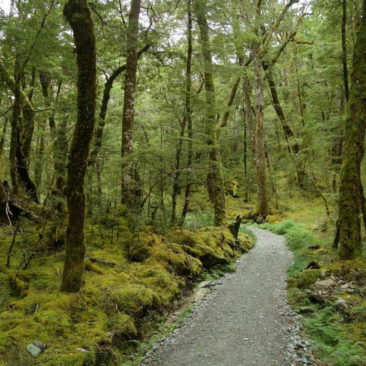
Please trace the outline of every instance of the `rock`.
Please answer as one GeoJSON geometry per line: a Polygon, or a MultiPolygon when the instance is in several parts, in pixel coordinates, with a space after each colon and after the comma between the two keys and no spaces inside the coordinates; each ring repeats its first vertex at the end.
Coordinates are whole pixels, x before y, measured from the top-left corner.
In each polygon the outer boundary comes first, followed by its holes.
{"type": "Polygon", "coordinates": [[[335,307],[338,309],[346,309],[348,308],[348,304],[347,303],[344,299],[338,298],[335,302],[335,307]]]}
{"type": "Polygon", "coordinates": [[[84,348],[76,348],[76,351],[84,353],[87,353],[89,351],[84,348]]]}
{"type": "Polygon", "coordinates": [[[43,343],[39,341],[37,341],[33,342],[34,345],[39,348],[43,351],[47,349],[47,345],[46,345],[43,343]]]}
{"type": "Polygon", "coordinates": [[[26,346],[27,351],[34,357],[36,358],[37,357],[43,352],[43,350],[32,343],[26,346]]]}
{"type": "Polygon", "coordinates": [[[211,282],[207,281],[205,281],[201,282],[198,286],[198,288],[203,288],[207,287],[207,285],[211,282]]]}
{"type": "Polygon", "coordinates": [[[327,289],[327,288],[334,287],[337,285],[336,281],[331,278],[329,278],[322,280],[318,280],[314,285],[315,287],[327,289]]]}
{"type": "Polygon", "coordinates": [[[320,269],[320,265],[318,263],[314,262],[310,262],[306,268],[307,269],[320,269]]]}

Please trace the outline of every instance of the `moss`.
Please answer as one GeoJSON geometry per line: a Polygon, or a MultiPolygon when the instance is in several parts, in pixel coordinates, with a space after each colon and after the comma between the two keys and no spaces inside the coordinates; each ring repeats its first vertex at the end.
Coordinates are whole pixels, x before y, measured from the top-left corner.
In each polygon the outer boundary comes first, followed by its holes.
{"type": "Polygon", "coordinates": [[[321,275],[321,270],[317,269],[308,269],[299,273],[293,278],[289,281],[289,285],[293,287],[296,287],[300,289],[304,289],[315,283],[318,280],[321,275]]]}
{"type": "Polygon", "coordinates": [[[356,260],[351,260],[339,262],[340,261],[330,263],[326,268],[328,272],[333,273],[338,277],[340,277],[344,280],[348,282],[355,281],[362,285],[366,285],[366,262],[360,259],[356,260]]]}
{"type": "Polygon", "coordinates": [[[15,274],[12,273],[8,275],[9,286],[13,295],[16,296],[23,298],[23,297],[27,296],[29,288],[29,280],[23,275],[19,273],[15,273],[15,274]]]}
{"type": "Polygon", "coordinates": [[[205,268],[209,268],[216,265],[221,265],[230,263],[240,252],[244,252],[248,246],[249,238],[241,236],[240,240],[237,242],[228,229],[219,229],[211,228],[192,231],[182,229],[171,231],[168,235],[171,240],[180,244],[187,253],[199,259],[205,268]]]}
{"type": "MultiPolygon", "coordinates": [[[[186,230],[175,230],[166,237],[150,231],[143,232],[133,236],[136,253],[144,253],[133,261],[126,259],[126,238],[116,239],[116,231],[130,233],[126,219],[113,223],[115,238],[111,241],[110,228],[105,225],[101,225],[98,232],[95,226],[88,225],[85,236],[88,243],[87,257],[100,259],[115,266],[87,261],[82,290],[79,294],[65,294],[59,292],[63,265],[64,254],[60,252],[53,254],[41,255],[33,259],[28,269],[17,275],[14,270],[0,269],[0,293],[4,301],[0,308],[0,363],[21,365],[24,359],[27,366],[42,364],[48,366],[94,365],[96,358],[96,352],[115,353],[117,365],[127,361],[123,354],[134,354],[137,341],[156,332],[159,323],[164,320],[163,315],[185,291],[193,286],[194,281],[203,278],[204,270],[221,261],[226,264],[251,247],[252,243],[247,235],[240,235],[236,242],[229,230],[211,229],[190,231],[186,230]],[[37,340],[47,344],[48,349],[36,359],[31,358],[25,349],[26,345],[37,340]],[[10,289],[9,283],[16,281],[17,292],[10,289]],[[202,263],[201,258],[212,258],[211,262],[202,263]],[[77,348],[89,349],[88,353],[78,352],[77,348]],[[107,346],[97,346],[101,342],[107,346]]],[[[20,243],[15,249],[13,259],[14,265],[22,260],[23,250],[38,238],[35,232],[19,233],[20,243]],[[27,237],[26,243],[22,240],[27,237]]],[[[11,236],[1,235],[0,241],[4,241],[4,245],[0,246],[0,261],[6,259],[6,249],[11,236]]]]}
{"type": "Polygon", "coordinates": [[[94,272],[98,274],[103,275],[105,272],[98,266],[93,263],[89,262],[91,261],[86,261],[85,264],[85,270],[88,271],[94,272]]]}
{"type": "Polygon", "coordinates": [[[165,268],[174,273],[179,275],[199,277],[202,271],[202,265],[200,261],[185,252],[181,246],[160,235],[152,233],[141,233],[139,236],[140,248],[146,248],[140,251],[145,252],[145,257],[148,258],[148,263],[155,262],[161,263],[165,268]]]}

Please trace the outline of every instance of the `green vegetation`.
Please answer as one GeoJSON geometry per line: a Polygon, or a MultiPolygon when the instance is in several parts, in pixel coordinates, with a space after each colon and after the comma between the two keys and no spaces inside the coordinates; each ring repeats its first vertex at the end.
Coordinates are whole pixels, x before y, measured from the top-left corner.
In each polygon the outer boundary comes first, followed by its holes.
{"type": "Polygon", "coordinates": [[[319,356],[336,365],[361,364],[365,353],[365,250],[366,206],[363,165],[366,122],[366,0],[292,0],[242,1],[195,0],[173,1],[151,0],[2,0],[0,10],[0,363],[19,366],[48,365],[113,366],[129,362],[163,326],[166,315],[204,278],[212,280],[234,269],[235,259],[250,249],[255,240],[250,232],[240,227],[240,222],[259,224],[285,237],[296,258],[289,271],[289,300],[304,314],[307,331],[316,342],[319,356]],[[49,347],[33,359],[25,346],[38,340],[49,347]]]}
{"type": "MultiPolygon", "coordinates": [[[[166,315],[178,305],[180,297],[192,291],[195,282],[210,277],[215,278],[225,271],[233,270],[232,262],[252,247],[250,238],[244,234],[236,241],[228,229],[209,228],[197,230],[176,229],[163,235],[148,231],[141,232],[135,237],[126,229],[126,220],[121,220],[119,225],[114,228],[115,232],[124,232],[126,238],[134,238],[131,245],[110,242],[108,227],[101,225],[98,233],[91,225],[86,233],[86,240],[88,244],[86,268],[82,292],[75,294],[60,294],[59,290],[64,254],[59,251],[53,254],[40,253],[32,261],[30,268],[20,270],[0,268],[1,313],[0,318],[0,358],[2,362],[13,363],[27,362],[27,365],[84,365],[86,361],[95,362],[95,355],[101,353],[106,357],[114,357],[119,363],[128,362],[143,351],[160,336],[164,336],[182,322],[165,324],[166,315]],[[35,341],[40,341],[49,347],[35,360],[25,350],[26,345],[35,341]],[[89,352],[83,352],[77,349],[84,349],[89,352]]],[[[14,264],[22,262],[22,256],[30,242],[36,238],[37,227],[28,227],[27,233],[19,234],[13,258],[14,264]]],[[[2,236],[0,262],[4,263],[12,236],[8,228],[1,228],[2,236]]],[[[186,310],[180,315],[180,319],[184,318],[190,310],[186,310]]]]}
{"type": "MultiPolygon", "coordinates": [[[[359,366],[366,365],[366,330],[365,315],[366,295],[363,289],[366,284],[366,264],[363,260],[356,261],[338,262],[334,252],[331,248],[331,241],[332,235],[318,224],[312,230],[309,225],[305,226],[291,220],[287,220],[276,224],[266,224],[262,227],[285,236],[289,247],[294,252],[294,262],[289,270],[288,289],[290,304],[303,315],[302,321],[306,336],[313,342],[316,353],[319,358],[336,366],[359,366]],[[351,288],[347,288],[348,284],[351,284],[351,288]],[[322,289],[321,296],[318,289],[322,289]]],[[[307,210],[307,214],[311,214],[311,210],[307,210]]]]}

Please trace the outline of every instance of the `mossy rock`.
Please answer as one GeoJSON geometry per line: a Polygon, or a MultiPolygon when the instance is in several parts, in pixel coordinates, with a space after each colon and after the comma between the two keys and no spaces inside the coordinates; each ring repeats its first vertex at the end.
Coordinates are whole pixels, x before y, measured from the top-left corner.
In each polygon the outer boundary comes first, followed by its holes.
{"type": "Polygon", "coordinates": [[[366,262],[361,259],[357,259],[355,260],[351,260],[339,262],[334,262],[330,264],[326,267],[327,272],[334,273],[335,277],[339,277],[348,282],[354,281],[362,285],[366,285],[366,262]]]}
{"type": "Polygon", "coordinates": [[[308,269],[299,273],[293,278],[289,280],[289,286],[292,287],[296,287],[300,289],[304,289],[308,288],[318,280],[321,275],[322,271],[319,269],[308,269]]]}
{"type": "Polygon", "coordinates": [[[136,260],[138,258],[148,263],[157,262],[174,274],[185,276],[200,277],[202,273],[202,264],[198,259],[193,257],[183,250],[182,246],[175,243],[165,237],[151,232],[139,233],[138,241],[134,247],[133,252],[133,256],[136,260]]]}
{"type": "Polygon", "coordinates": [[[244,234],[240,234],[239,239],[236,240],[228,228],[206,228],[208,229],[194,230],[188,230],[180,229],[172,231],[168,235],[171,240],[180,244],[185,251],[192,256],[198,258],[206,269],[210,268],[217,265],[224,265],[229,263],[241,254],[249,250],[252,246],[251,238],[244,234]]]}
{"type": "Polygon", "coordinates": [[[230,263],[233,254],[233,250],[226,242],[225,244],[217,237],[217,233],[210,232],[199,230],[195,231],[183,230],[176,230],[168,234],[170,238],[182,246],[183,250],[192,256],[198,258],[202,263],[205,268],[210,268],[216,265],[221,265],[230,263]]]}

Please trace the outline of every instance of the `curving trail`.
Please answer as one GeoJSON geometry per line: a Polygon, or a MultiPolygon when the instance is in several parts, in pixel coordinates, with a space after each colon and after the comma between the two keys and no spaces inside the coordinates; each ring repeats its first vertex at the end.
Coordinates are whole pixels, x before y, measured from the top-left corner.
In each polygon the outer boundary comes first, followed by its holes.
{"type": "Polygon", "coordinates": [[[293,363],[287,359],[291,333],[290,329],[294,322],[287,304],[285,291],[286,271],[292,260],[292,256],[286,247],[284,238],[264,230],[250,228],[257,237],[257,244],[254,249],[239,260],[236,273],[225,276],[206,299],[198,306],[182,328],[175,332],[152,351],[141,365],[178,366],[288,366],[293,363]]]}

